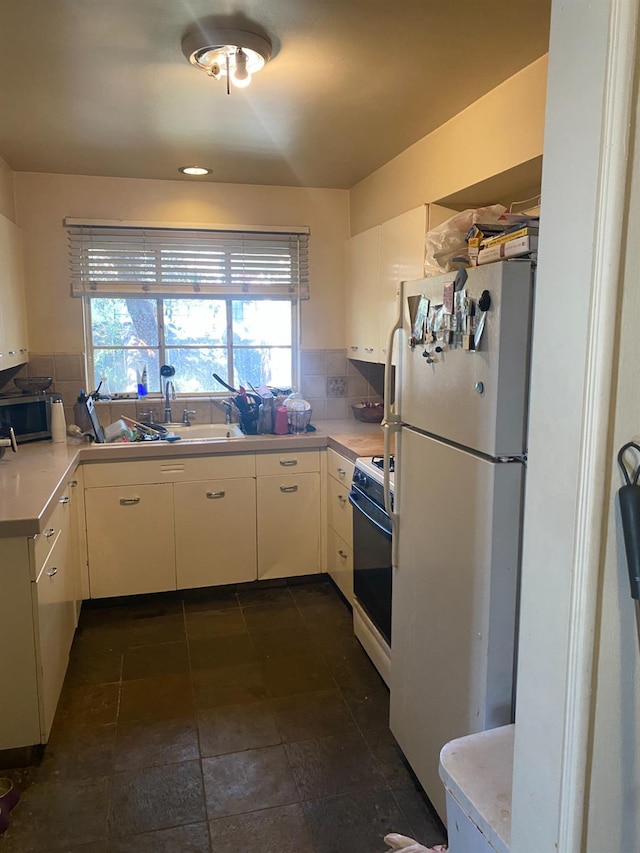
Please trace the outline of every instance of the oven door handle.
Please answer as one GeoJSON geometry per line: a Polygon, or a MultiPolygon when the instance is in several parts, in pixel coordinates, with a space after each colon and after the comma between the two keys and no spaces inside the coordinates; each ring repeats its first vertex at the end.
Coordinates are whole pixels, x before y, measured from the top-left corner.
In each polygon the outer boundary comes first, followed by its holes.
{"type": "Polygon", "coordinates": [[[352,491],[349,495],[349,501],[353,507],[362,513],[368,521],[369,521],[380,531],[390,538],[392,537],[392,529],[383,525],[376,519],[372,517],[354,497],[354,493],[352,491]]]}

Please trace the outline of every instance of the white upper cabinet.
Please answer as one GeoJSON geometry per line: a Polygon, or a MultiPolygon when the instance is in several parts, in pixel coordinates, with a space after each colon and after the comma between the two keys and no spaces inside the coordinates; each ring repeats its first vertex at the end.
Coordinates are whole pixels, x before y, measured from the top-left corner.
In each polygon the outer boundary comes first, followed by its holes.
{"type": "Polygon", "coordinates": [[[372,362],[385,363],[389,331],[395,318],[397,292],[400,281],[424,277],[425,234],[457,212],[434,203],[417,207],[350,238],[348,246],[347,332],[347,353],[349,358],[372,362]]]}
{"type": "Polygon", "coordinates": [[[28,362],[28,351],[24,283],[22,245],[20,229],[6,217],[0,215],[0,370],[28,362]]]}
{"type": "Polygon", "coordinates": [[[381,229],[380,274],[380,291],[378,325],[378,334],[380,361],[385,362],[389,332],[396,315],[397,293],[400,281],[424,277],[424,258],[425,236],[427,228],[427,205],[422,205],[417,208],[406,212],[383,223],[381,229]]]}
{"type": "Polygon", "coordinates": [[[378,335],[378,326],[379,306],[381,226],[376,226],[350,238],[348,245],[347,321],[347,354],[349,358],[370,362],[380,362],[378,335]]]}

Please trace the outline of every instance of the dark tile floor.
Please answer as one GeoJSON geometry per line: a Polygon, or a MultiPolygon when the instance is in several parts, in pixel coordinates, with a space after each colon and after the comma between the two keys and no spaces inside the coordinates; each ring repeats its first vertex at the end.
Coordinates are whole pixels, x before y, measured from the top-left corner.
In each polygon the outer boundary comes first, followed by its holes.
{"type": "Polygon", "coordinates": [[[248,586],[139,598],[133,602],[83,607],[65,684],[49,743],[39,766],[4,772],[23,784],[23,798],[12,814],[10,828],[0,840],[0,853],[209,853],[339,853],[383,853],[385,833],[393,831],[413,836],[427,846],[443,842],[442,830],[415,783],[388,728],[388,691],[353,635],[350,611],[329,581],[262,588],[248,586]]]}

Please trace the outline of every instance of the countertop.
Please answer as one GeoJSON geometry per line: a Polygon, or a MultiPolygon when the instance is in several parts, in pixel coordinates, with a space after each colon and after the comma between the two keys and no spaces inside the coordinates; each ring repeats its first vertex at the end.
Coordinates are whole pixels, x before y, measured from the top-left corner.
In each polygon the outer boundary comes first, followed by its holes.
{"type": "Polygon", "coordinates": [[[384,451],[384,443],[382,431],[379,425],[368,425],[377,427],[377,431],[372,434],[364,433],[353,434],[331,433],[328,437],[327,446],[334,449],[352,461],[355,461],[359,457],[369,457],[377,455],[382,455],[384,451]]]}
{"type": "Polygon", "coordinates": [[[67,443],[37,442],[19,446],[16,454],[8,451],[0,460],[0,538],[32,536],[44,530],[45,520],[79,464],[83,462],[101,462],[148,459],[168,456],[172,457],[246,453],[332,447],[350,459],[382,453],[382,435],[380,425],[347,420],[318,422],[314,432],[301,435],[273,436],[250,436],[234,440],[185,440],[169,444],[162,442],[99,445],[82,443],[67,443]]]}

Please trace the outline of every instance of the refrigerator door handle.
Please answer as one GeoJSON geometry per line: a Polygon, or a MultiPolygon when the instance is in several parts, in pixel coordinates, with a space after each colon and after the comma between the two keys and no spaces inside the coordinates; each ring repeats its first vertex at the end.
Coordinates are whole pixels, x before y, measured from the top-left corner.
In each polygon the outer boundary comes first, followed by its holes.
{"type": "Polygon", "coordinates": [[[390,458],[391,434],[399,432],[403,428],[400,413],[396,411],[391,398],[393,357],[393,346],[396,332],[401,331],[403,327],[404,282],[400,282],[397,304],[397,313],[394,323],[389,332],[385,361],[384,388],[384,418],[382,424],[384,443],[384,464],[383,468],[384,476],[383,484],[384,488],[384,501],[385,509],[391,520],[393,533],[392,540],[392,567],[397,569],[398,538],[397,534],[398,526],[398,494],[394,494],[395,507],[392,507],[390,488],[390,458]]]}
{"type": "Polygon", "coordinates": [[[400,422],[400,414],[394,410],[394,406],[395,400],[391,400],[393,345],[396,333],[403,329],[404,282],[399,283],[399,293],[397,305],[397,314],[394,323],[389,332],[385,361],[384,390],[384,423],[396,423],[400,422]]]}

